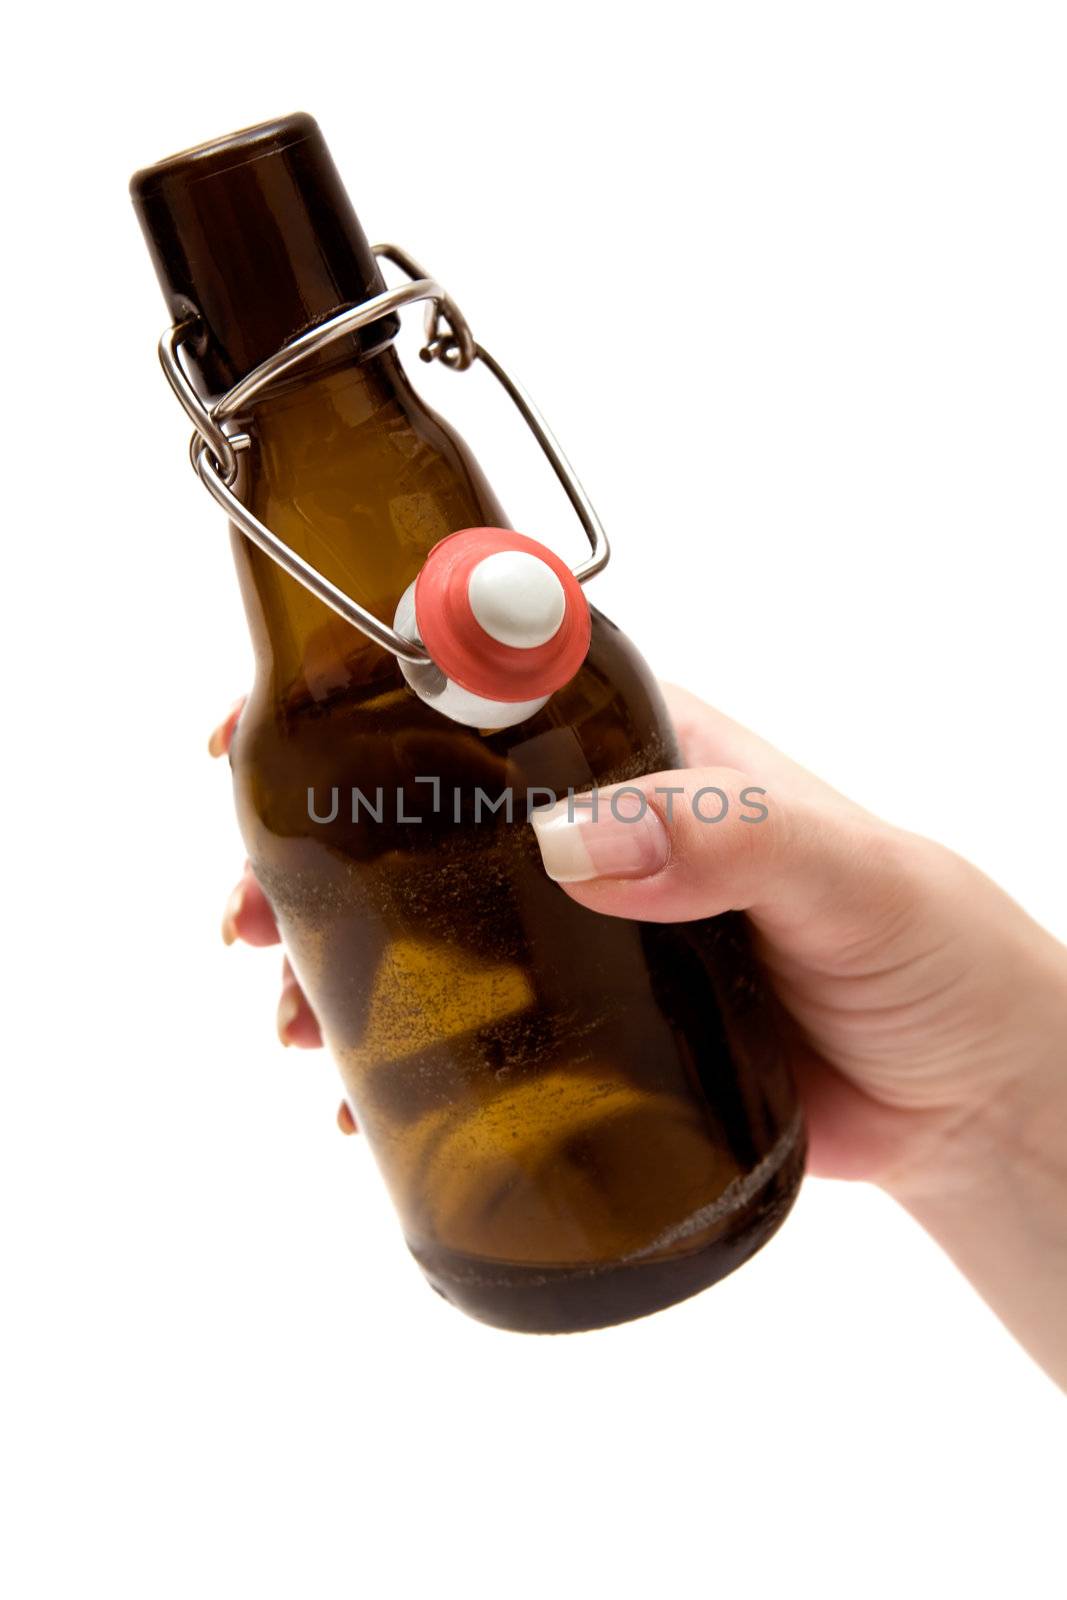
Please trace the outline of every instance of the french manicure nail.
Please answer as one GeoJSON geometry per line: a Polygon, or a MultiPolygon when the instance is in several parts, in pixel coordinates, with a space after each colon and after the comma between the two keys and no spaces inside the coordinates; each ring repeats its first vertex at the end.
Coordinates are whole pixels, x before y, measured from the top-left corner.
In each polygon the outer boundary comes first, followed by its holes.
{"type": "Polygon", "coordinates": [[[581,882],[601,878],[636,879],[653,875],[666,864],[669,854],[669,838],[663,822],[637,789],[598,792],[594,810],[588,797],[578,796],[533,815],[532,822],[546,872],[556,883],[581,882]]]}
{"type": "Polygon", "coordinates": [[[282,1044],[287,1047],[292,1043],[287,1034],[289,1029],[295,1021],[300,1011],[300,999],[298,991],[293,988],[285,988],[282,993],[277,1010],[277,1030],[279,1038],[282,1044]]]}
{"type": "Polygon", "coordinates": [[[226,753],[235,727],[237,717],[243,708],[244,698],[236,700],[230,711],[220,724],[215,727],[210,736],[207,747],[209,755],[213,758],[219,758],[226,753]]]}
{"type": "Polygon", "coordinates": [[[244,904],[244,884],[240,883],[233,891],[227,903],[222,922],[222,936],[224,943],[228,946],[235,942],[238,937],[238,932],[236,924],[244,904]]]}

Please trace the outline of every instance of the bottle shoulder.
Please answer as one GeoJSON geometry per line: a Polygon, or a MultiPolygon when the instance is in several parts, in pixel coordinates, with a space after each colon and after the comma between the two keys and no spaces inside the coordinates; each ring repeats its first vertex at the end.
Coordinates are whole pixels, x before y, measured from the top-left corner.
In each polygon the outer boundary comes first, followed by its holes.
{"type": "Polygon", "coordinates": [[[264,795],[291,787],[298,778],[307,785],[350,786],[364,779],[391,787],[435,777],[445,784],[549,787],[559,793],[618,782],[678,764],[677,743],[658,684],[636,647],[617,625],[594,609],[590,651],[580,671],[532,719],[498,732],[471,729],[447,720],[412,694],[391,660],[382,652],[373,678],[360,674],[317,695],[305,688],[285,688],[269,670],[261,675],[245,708],[233,753],[234,772],[264,795]]]}
{"type": "MultiPolygon", "coordinates": [[[[251,501],[281,507],[294,500],[312,522],[319,506],[331,517],[344,506],[364,506],[382,512],[396,500],[418,495],[425,500],[479,514],[502,525],[504,513],[460,432],[430,407],[411,384],[392,350],[369,362],[350,364],[259,407],[250,431],[254,442],[247,464],[246,491],[251,501]]],[[[391,522],[382,531],[388,537],[391,522]]]]}

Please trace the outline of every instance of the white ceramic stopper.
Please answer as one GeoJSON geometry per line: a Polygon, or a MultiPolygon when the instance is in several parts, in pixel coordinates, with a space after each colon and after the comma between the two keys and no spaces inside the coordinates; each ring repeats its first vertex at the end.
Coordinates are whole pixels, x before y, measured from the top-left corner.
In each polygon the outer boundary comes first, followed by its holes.
{"type": "Polygon", "coordinates": [[[483,630],[501,644],[522,649],[535,648],[548,642],[558,631],[564,619],[566,600],[562,583],[548,564],[532,554],[520,551],[504,550],[487,556],[474,567],[469,580],[468,597],[474,617],[483,630]]]}

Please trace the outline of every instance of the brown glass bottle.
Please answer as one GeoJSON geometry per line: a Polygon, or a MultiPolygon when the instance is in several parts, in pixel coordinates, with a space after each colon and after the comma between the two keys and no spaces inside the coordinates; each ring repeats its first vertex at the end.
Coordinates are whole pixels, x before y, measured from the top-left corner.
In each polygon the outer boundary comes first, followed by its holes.
{"type": "MultiPolygon", "coordinates": [[[[258,668],[231,752],[237,806],[247,850],[394,1200],[410,1247],[434,1288],[468,1313],[509,1329],[563,1332],[625,1321],[686,1297],[723,1276],[759,1248],[783,1219],[801,1179],[804,1138],[776,1011],[753,958],[745,919],[735,915],[675,926],[633,924],[583,910],[545,876],[524,807],[528,787],[577,792],[679,764],[666,710],[647,668],[623,634],[596,610],[586,665],[533,719],[490,734],[447,721],[407,689],[394,658],[359,635],[234,530],[233,542],[258,668]],[[511,787],[515,812],[474,814],[477,789],[492,797],[511,787]]],[[[465,444],[413,391],[392,346],[396,323],[387,319],[291,377],[240,419],[253,444],[240,458],[239,497],[329,579],[385,620],[437,541],[461,527],[510,524],[465,444]]],[[[197,315],[197,375],[205,394],[219,394],[289,338],[384,286],[314,121],[298,115],[195,149],[136,175],[131,189],[174,319],[197,315]]]]}

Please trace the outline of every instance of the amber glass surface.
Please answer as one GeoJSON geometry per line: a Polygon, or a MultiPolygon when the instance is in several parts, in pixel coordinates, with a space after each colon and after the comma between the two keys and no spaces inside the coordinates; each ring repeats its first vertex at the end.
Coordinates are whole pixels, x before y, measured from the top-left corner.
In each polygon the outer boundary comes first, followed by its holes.
{"type": "MultiPolygon", "coordinates": [[[[591,654],[578,676],[523,726],[488,734],[450,724],[410,693],[392,657],[364,641],[236,533],[233,543],[257,650],[258,674],[231,753],[244,842],[395,1202],[409,1245],[433,1286],[461,1308],[501,1326],[534,1330],[582,1329],[639,1315],[705,1287],[753,1252],[778,1225],[799,1183],[803,1140],[777,1025],[740,916],[674,926],[628,924],[583,910],[545,877],[524,808],[528,786],[583,790],[677,764],[678,754],[656,684],[622,632],[595,612],[591,654]],[[513,790],[514,817],[474,810],[476,788],[492,798],[513,790]],[[353,789],[383,813],[379,823],[360,799],[352,820],[353,789]]],[[[460,526],[510,524],[464,445],[413,393],[392,350],[306,382],[258,406],[242,493],[257,514],[350,594],[387,617],[434,542],[460,526]]]]}
{"type": "MultiPolygon", "coordinates": [[[[393,1198],[410,1247],[433,1286],[468,1313],[511,1329],[563,1332],[643,1315],[708,1285],[757,1250],[784,1217],[801,1178],[804,1136],[785,1059],[780,1015],[764,984],[740,915],[675,926],[634,924],[585,911],[545,876],[524,807],[530,788],[564,795],[677,765],[679,756],[656,684],[623,633],[594,610],[591,650],[581,672],[533,719],[500,733],[466,729],[445,720],[407,689],[393,657],[367,642],[234,531],[233,543],[258,665],[231,754],[239,820],[250,856],[393,1198]],[[478,809],[510,789],[514,811],[478,809]]],[[[236,489],[247,505],[335,583],[387,621],[433,544],[460,527],[510,524],[466,446],[414,393],[391,345],[396,320],[386,319],[320,357],[240,419],[251,437],[236,489]]],[[[187,354],[202,391],[215,394],[290,337],[380,290],[382,279],[316,123],[300,114],[221,138],[136,174],[130,189],[172,317],[188,323],[187,354]]]]}

